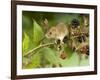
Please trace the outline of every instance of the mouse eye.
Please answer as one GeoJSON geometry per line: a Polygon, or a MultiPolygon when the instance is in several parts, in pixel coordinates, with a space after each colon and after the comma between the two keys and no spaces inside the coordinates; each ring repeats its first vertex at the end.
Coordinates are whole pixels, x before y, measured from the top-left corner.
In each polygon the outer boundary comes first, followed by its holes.
{"type": "Polygon", "coordinates": [[[51,35],[52,33],[53,32],[48,33],[51,35]]]}

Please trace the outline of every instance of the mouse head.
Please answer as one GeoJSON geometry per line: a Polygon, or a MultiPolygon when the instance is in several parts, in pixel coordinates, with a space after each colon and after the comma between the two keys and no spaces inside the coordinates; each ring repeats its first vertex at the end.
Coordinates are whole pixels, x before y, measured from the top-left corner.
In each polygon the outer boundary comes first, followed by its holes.
{"type": "Polygon", "coordinates": [[[45,36],[47,37],[45,38],[56,38],[57,34],[57,30],[56,27],[51,27],[48,32],[47,32],[45,36]]]}

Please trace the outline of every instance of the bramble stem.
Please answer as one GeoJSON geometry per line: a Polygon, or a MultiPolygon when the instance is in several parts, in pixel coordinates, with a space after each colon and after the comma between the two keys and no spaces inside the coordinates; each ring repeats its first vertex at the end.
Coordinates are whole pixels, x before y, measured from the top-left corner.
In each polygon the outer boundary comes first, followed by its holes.
{"type": "Polygon", "coordinates": [[[49,46],[49,45],[53,45],[55,43],[48,43],[46,44],[41,44],[35,48],[34,48],[23,55],[24,56],[26,56],[38,49],[42,47],[49,46]]]}

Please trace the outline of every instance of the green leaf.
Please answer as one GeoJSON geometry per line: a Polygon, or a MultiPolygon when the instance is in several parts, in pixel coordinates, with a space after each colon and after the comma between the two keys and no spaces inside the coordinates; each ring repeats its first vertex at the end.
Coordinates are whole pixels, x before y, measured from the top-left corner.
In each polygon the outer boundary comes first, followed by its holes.
{"type": "Polygon", "coordinates": [[[83,58],[80,63],[80,66],[85,66],[89,65],[89,58],[83,58]]]}
{"type": "Polygon", "coordinates": [[[39,41],[41,41],[43,39],[44,35],[43,31],[40,25],[38,24],[37,23],[34,19],[33,24],[33,42],[37,43],[38,45],[39,41]]]}
{"type": "Polygon", "coordinates": [[[79,66],[79,56],[75,53],[73,53],[71,57],[67,59],[63,60],[61,60],[62,66],[65,67],[63,66],[70,67],[68,66],[74,67],[75,66],[79,66]]]}
{"type": "Polygon", "coordinates": [[[28,52],[29,44],[29,39],[28,35],[24,32],[24,37],[25,35],[22,45],[22,51],[24,54],[27,50],[28,52]]]}
{"type": "Polygon", "coordinates": [[[41,50],[39,53],[43,54],[46,61],[47,60],[50,64],[54,64],[57,65],[58,64],[58,60],[56,55],[54,54],[58,54],[56,52],[51,49],[47,47],[42,49],[41,50]]]}
{"type": "Polygon", "coordinates": [[[72,49],[65,44],[64,47],[64,51],[67,53],[68,57],[71,57],[73,52],[72,49]]]}

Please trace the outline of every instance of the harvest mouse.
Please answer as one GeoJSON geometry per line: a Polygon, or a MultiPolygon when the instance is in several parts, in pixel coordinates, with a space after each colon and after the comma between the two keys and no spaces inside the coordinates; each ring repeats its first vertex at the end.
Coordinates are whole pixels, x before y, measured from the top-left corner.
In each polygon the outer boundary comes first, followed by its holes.
{"type": "Polygon", "coordinates": [[[50,39],[61,40],[59,41],[63,42],[64,37],[69,35],[69,33],[68,26],[67,26],[63,23],[62,22],[56,25],[57,26],[52,26],[46,34],[46,36],[45,34],[46,38],[50,39]]]}

